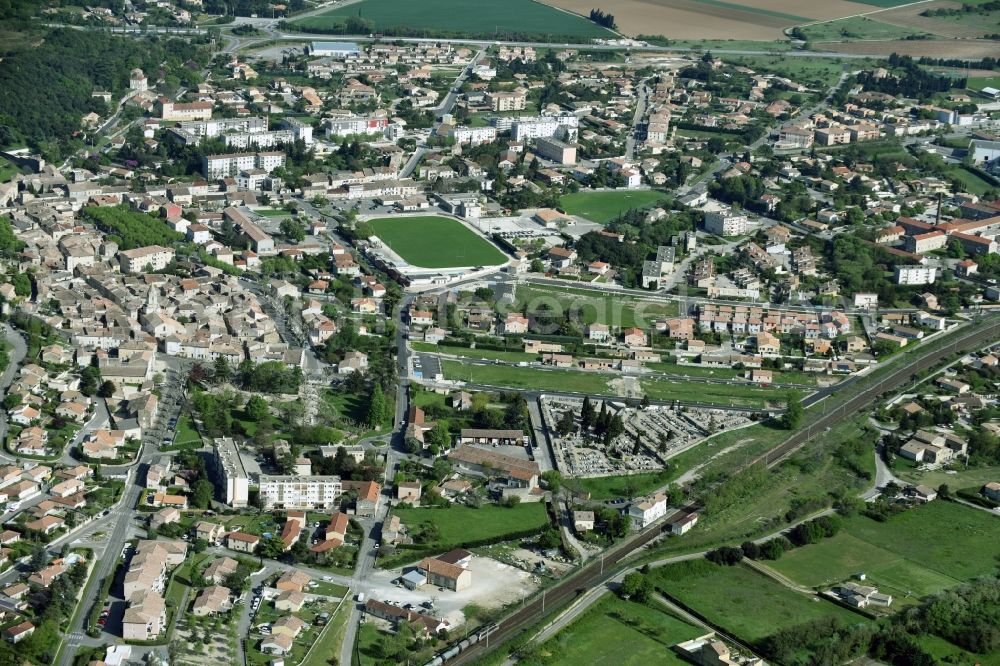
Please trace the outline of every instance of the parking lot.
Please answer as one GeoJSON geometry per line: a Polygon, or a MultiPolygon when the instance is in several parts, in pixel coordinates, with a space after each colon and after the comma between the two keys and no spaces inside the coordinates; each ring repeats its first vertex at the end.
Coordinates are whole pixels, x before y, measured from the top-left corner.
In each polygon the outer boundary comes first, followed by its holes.
{"type": "Polygon", "coordinates": [[[426,585],[416,590],[410,590],[394,582],[411,567],[389,571],[375,570],[359,591],[367,597],[404,606],[408,604],[415,610],[421,610],[450,622],[454,627],[464,623],[463,608],[472,603],[483,609],[498,608],[529,596],[540,584],[538,577],[517,568],[486,557],[474,556],[468,566],[472,574],[472,585],[466,589],[456,592],[430,585],[426,585]],[[430,601],[434,608],[429,610],[423,604],[430,601]]]}

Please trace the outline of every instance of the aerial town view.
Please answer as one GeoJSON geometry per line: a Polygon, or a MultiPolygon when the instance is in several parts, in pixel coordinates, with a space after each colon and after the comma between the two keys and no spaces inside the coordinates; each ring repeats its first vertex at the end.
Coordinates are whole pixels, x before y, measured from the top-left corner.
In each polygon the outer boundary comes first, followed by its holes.
{"type": "Polygon", "coordinates": [[[0,0],[0,666],[933,666],[1000,666],[1000,2],[993,0],[325,0],[0,0]]]}

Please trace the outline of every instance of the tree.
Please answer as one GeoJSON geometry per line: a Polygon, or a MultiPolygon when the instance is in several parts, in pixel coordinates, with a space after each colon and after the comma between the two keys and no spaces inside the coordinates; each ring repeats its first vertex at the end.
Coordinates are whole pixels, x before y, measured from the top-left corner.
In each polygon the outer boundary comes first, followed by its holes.
{"type": "Polygon", "coordinates": [[[542,473],[541,478],[546,484],[550,491],[557,494],[561,487],[563,479],[561,473],[555,470],[548,470],[542,473]]]}
{"type": "Polygon", "coordinates": [[[270,538],[262,541],[259,546],[259,554],[263,557],[267,557],[273,559],[279,558],[285,552],[284,543],[279,535],[275,535],[270,538]]]}
{"type": "Polygon", "coordinates": [[[373,386],[369,401],[369,407],[367,417],[368,427],[375,430],[381,429],[382,423],[385,418],[386,410],[386,401],[380,385],[377,383],[373,386]]]}
{"type": "Polygon", "coordinates": [[[110,398],[114,395],[116,388],[114,383],[109,380],[105,380],[100,386],[98,392],[98,396],[104,398],[110,398]]]}
{"type": "Polygon", "coordinates": [[[565,437],[574,431],[575,425],[574,416],[572,410],[566,410],[562,415],[559,420],[556,427],[557,432],[560,436],[565,437]]]}
{"type": "Polygon", "coordinates": [[[214,496],[215,489],[213,483],[207,479],[203,478],[195,482],[192,489],[192,504],[198,508],[208,508],[214,496]]]}
{"type": "Polygon", "coordinates": [[[245,407],[245,411],[248,417],[253,421],[259,423],[267,420],[270,415],[270,410],[267,402],[262,396],[256,395],[252,395],[249,399],[245,407]]]}
{"type": "Polygon", "coordinates": [[[305,237],[305,231],[302,226],[295,220],[291,218],[287,218],[280,223],[280,230],[282,234],[297,242],[301,242],[305,237]]]}
{"type": "Polygon", "coordinates": [[[714,563],[726,566],[733,566],[742,561],[744,554],[742,549],[738,547],[734,547],[724,546],[708,552],[705,556],[708,560],[714,563]]]}
{"type": "Polygon", "coordinates": [[[224,356],[220,356],[215,359],[213,366],[214,372],[214,378],[217,383],[223,383],[229,381],[232,371],[228,361],[224,356]]]}
{"type": "Polygon", "coordinates": [[[794,430],[800,427],[802,423],[804,412],[799,396],[793,392],[789,392],[786,397],[786,410],[781,420],[782,427],[789,430],[794,430]]]}
{"type": "Polygon", "coordinates": [[[633,572],[625,576],[622,581],[619,591],[623,598],[633,600],[640,603],[644,603],[648,600],[651,588],[649,581],[644,575],[638,572],[633,572]]]}
{"type": "Polygon", "coordinates": [[[47,566],[49,560],[49,556],[43,544],[37,543],[33,546],[29,564],[30,569],[34,571],[39,571],[47,566]]]}
{"type": "Polygon", "coordinates": [[[585,432],[591,428],[594,423],[595,412],[589,396],[585,396],[581,410],[581,429],[585,432]]]}

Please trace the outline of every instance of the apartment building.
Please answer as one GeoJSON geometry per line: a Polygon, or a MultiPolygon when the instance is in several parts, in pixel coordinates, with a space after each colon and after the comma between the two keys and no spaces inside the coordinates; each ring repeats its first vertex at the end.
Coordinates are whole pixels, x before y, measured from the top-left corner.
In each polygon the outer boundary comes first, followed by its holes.
{"type": "Polygon", "coordinates": [[[534,147],[535,151],[539,156],[559,164],[568,165],[576,164],[577,158],[577,150],[575,146],[553,138],[543,138],[536,139],[534,147]]]}
{"type": "Polygon", "coordinates": [[[155,245],[122,251],[118,253],[120,268],[123,273],[133,274],[145,272],[148,266],[151,271],[162,270],[173,261],[175,254],[173,249],[155,245]]]}
{"type": "Polygon", "coordinates": [[[339,476],[307,476],[285,475],[275,476],[261,475],[259,482],[260,497],[266,511],[275,507],[287,509],[322,509],[333,508],[344,490],[339,476]]]}
{"type": "Polygon", "coordinates": [[[474,144],[489,143],[495,141],[497,131],[495,127],[472,127],[456,125],[447,125],[446,135],[450,137],[458,144],[469,143],[474,144]]]}
{"type": "Polygon", "coordinates": [[[894,276],[895,283],[901,285],[922,285],[934,283],[936,276],[937,267],[926,267],[917,265],[915,266],[896,266],[894,276]]]}
{"type": "Polygon", "coordinates": [[[352,116],[326,118],[326,134],[328,138],[340,138],[355,135],[361,135],[380,134],[384,133],[389,124],[388,118],[383,116],[352,116]]]}
{"type": "Polygon", "coordinates": [[[151,640],[157,638],[166,628],[166,607],[162,596],[169,571],[183,562],[187,555],[187,545],[183,541],[141,540],[131,558],[123,583],[123,593],[129,605],[123,616],[122,637],[126,640],[151,640]]]}
{"type": "Polygon", "coordinates": [[[504,112],[524,110],[526,107],[527,94],[522,91],[500,91],[487,93],[485,100],[492,110],[496,112],[504,112]]]}
{"type": "Polygon", "coordinates": [[[919,253],[924,253],[933,251],[945,247],[949,237],[942,231],[936,230],[925,233],[905,237],[905,249],[910,252],[919,253]]]}
{"type": "Polygon", "coordinates": [[[824,146],[848,144],[851,142],[852,134],[849,128],[843,127],[829,127],[815,130],[815,139],[817,143],[824,146]]]}
{"type": "MultiPolygon", "coordinates": [[[[514,141],[524,141],[542,138],[556,137],[561,139],[571,135],[575,136],[580,120],[574,115],[558,116],[522,117],[510,123],[509,130],[514,141]]],[[[498,130],[507,129],[500,127],[499,118],[496,126],[498,130]]]]}
{"type": "Polygon", "coordinates": [[[215,465],[220,477],[226,504],[235,507],[246,507],[248,502],[249,478],[239,454],[236,442],[231,438],[215,438],[213,446],[215,465]]]}
{"type": "Polygon", "coordinates": [[[738,236],[745,235],[748,230],[748,219],[746,215],[728,209],[720,211],[709,211],[705,213],[704,227],[707,232],[722,236],[738,236]]]}
{"type": "Polygon", "coordinates": [[[239,153],[204,156],[202,170],[206,178],[213,179],[236,176],[242,171],[259,169],[269,174],[276,168],[285,164],[285,153],[278,151],[246,153],[239,153]]]}
{"type": "Polygon", "coordinates": [[[160,105],[161,107],[161,119],[173,121],[200,120],[207,120],[212,117],[213,103],[208,101],[200,102],[182,103],[163,100],[160,105]]]}

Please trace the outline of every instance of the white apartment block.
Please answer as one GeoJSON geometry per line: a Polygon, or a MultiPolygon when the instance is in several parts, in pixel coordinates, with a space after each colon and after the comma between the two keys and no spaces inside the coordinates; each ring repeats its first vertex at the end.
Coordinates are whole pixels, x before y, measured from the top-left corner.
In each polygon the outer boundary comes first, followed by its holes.
{"type": "Polygon", "coordinates": [[[488,143],[492,142],[496,140],[497,131],[495,127],[474,127],[449,125],[446,134],[459,144],[469,143],[473,144],[488,143]]]}
{"type": "Polygon", "coordinates": [[[222,135],[227,147],[238,148],[269,148],[295,142],[295,133],[290,130],[284,129],[272,131],[249,133],[235,133],[222,135]]]}
{"type": "Polygon", "coordinates": [[[736,213],[731,210],[725,210],[723,211],[709,211],[705,213],[704,229],[710,233],[722,236],[738,236],[746,234],[748,229],[748,219],[746,215],[736,213]]]}
{"type": "Polygon", "coordinates": [[[146,271],[148,266],[152,271],[162,270],[174,259],[175,253],[173,249],[155,245],[122,251],[118,253],[120,268],[123,273],[140,273],[146,271]]]}
{"type": "Polygon", "coordinates": [[[339,476],[301,476],[291,475],[275,476],[261,475],[259,480],[260,498],[266,511],[276,507],[287,509],[329,509],[335,507],[338,499],[342,493],[342,484],[339,476]]]}
{"type": "Polygon", "coordinates": [[[340,138],[355,135],[383,134],[390,123],[387,117],[367,116],[346,116],[326,119],[326,133],[328,138],[340,138]]]}
{"type": "Polygon", "coordinates": [[[516,141],[524,141],[533,139],[554,137],[559,138],[575,138],[579,121],[576,116],[570,115],[566,116],[538,117],[521,118],[512,122],[510,128],[512,139],[516,141]]]}
{"type": "Polygon", "coordinates": [[[896,284],[903,285],[921,285],[932,284],[935,282],[937,267],[911,266],[896,266],[894,276],[896,284]]]}
{"type": "Polygon", "coordinates": [[[226,504],[237,508],[246,507],[248,503],[249,478],[241,459],[235,441],[230,438],[216,438],[214,442],[214,452],[216,467],[220,473],[226,504]]]}
{"type": "Polygon", "coordinates": [[[255,169],[259,169],[269,174],[276,168],[285,164],[285,153],[278,151],[271,152],[241,153],[205,156],[203,163],[203,172],[206,178],[213,179],[235,176],[241,172],[255,169]]]}
{"type": "Polygon", "coordinates": [[[213,137],[229,133],[258,133],[267,131],[267,123],[265,119],[260,117],[249,117],[245,118],[223,118],[200,121],[179,122],[179,128],[184,130],[197,137],[213,137]]]}

